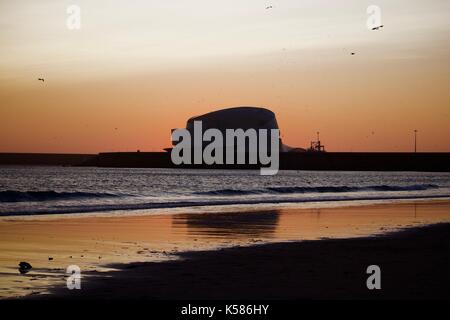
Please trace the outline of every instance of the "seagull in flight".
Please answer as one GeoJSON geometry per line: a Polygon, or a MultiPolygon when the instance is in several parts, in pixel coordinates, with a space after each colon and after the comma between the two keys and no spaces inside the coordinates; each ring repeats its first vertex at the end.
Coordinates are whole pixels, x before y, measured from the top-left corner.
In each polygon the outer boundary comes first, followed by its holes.
{"type": "Polygon", "coordinates": [[[379,29],[384,27],[384,25],[381,25],[377,27],[373,27],[372,30],[379,30],[379,29]]]}
{"type": "Polygon", "coordinates": [[[44,78],[38,78],[38,81],[40,81],[44,82],[45,81],[44,78]]]}

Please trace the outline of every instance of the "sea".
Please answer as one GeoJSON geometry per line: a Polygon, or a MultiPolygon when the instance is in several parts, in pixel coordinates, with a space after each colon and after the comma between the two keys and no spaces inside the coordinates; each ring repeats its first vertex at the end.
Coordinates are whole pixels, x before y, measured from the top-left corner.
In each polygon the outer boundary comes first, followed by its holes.
{"type": "Polygon", "coordinates": [[[294,204],[312,207],[326,204],[338,206],[341,204],[416,199],[450,198],[450,173],[396,172],[280,171],[276,176],[261,176],[258,170],[205,170],[129,168],[4,166],[0,168],[0,216],[16,216],[54,214],[65,214],[131,212],[139,210],[213,207],[217,208],[236,205],[248,206],[286,204],[294,204]]]}

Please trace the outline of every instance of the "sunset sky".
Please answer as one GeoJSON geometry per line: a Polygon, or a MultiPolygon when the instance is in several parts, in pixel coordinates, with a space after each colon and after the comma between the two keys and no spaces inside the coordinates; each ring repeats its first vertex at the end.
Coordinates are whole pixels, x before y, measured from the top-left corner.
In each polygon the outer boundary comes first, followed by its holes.
{"type": "Polygon", "coordinates": [[[307,147],[319,130],[327,151],[412,151],[414,147],[413,130],[418,129],[418,151],[450,151],[450,1],[446,0],[340,0],[220,0],[128,0],[16,0],[0,2],[0,152],[50,152],[95,153],[105,151],[156,151],[170,145],[170,128],[183,127],[189,117],[230,106],[265,106],[276,113],[283,140],[287,145],[307,147]],[[367,28],[367,7],[372,4],[381,7],[382,30],[372,31],[367,28]],[[66,27],[67,7],[74,4],[81,7],[81,30],[71,30],[66,27]]]}

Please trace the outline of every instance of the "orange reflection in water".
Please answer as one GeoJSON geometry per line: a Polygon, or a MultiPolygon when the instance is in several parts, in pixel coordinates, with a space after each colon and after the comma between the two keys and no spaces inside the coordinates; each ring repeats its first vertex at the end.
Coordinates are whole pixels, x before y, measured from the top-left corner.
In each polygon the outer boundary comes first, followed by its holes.
{"type": "Polygon", "coordinates": [[[444,201],[370,205],[365,206],[315,209],[281,208],[212,212],[199,212],[170,214],[164,213],[156,214],[96,216],[20,218],[0,218],[0,298],[28,294],[44,294],[48,285],[63,284],[66,267],[74,264],[80,266],[82,271],[94,271],[101,272],[110,270],[111,264],[141,261],[158,261],[177,258],[176,253],[182,251],[215,249],[221,247],[247,245],[258,243],[297,240],[311,240],[323,238],[342,238],[372,235],[406,227],[450,221],[450,201],[444,201]],[[19,274],[17,266],[20,261],[27,261],[34,267],[26,276],[19,274]]]}

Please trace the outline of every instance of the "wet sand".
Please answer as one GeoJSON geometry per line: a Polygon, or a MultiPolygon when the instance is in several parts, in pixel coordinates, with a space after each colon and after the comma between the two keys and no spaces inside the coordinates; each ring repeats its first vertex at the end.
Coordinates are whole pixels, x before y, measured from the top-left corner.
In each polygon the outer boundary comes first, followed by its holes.
{"type": "MultiPolygon", "coordinates": [[[[158,268],[147,271],[164,287],[170,274],[164,274],[174,266],[188,283],[199,280],[188,265],[194,261],[204,261],[202,278],[208,279],[208,274],[223,274],[226,268],[221,271],[213,262],[222,256],[225,251],[215,251],[222,248],[254,246],[250,248],[229,249],[223,257],[243,252],[251,258],[243,260],[241,256],[229,267],[236,272],[226,276],[241,282],[241,276],[252,270],[252,260],[264,264],[263,256],[267,253],[267,261],[284,259],[282,266],[286,273],[294,272],[301,261],[307,269],[310,261],[328,256],[330,252],[321,252],[322,244],[327,247],[328,240],[310,242],[319,247],[304,254],[308,257],[295,257],[297,250],[292,251],[289,247],[303,244],[269,244],[276,242],[307,240],[316,240],[325,238],[340,239],[378,235],[401,229],[450,221],[450,201],[440,200],[334,208],[304,209],[282,207],[253,209],[249,210],[224,209],[220,212],[207,212],[203,209],[197,212],[168,214],[164,212],[132,215],[76,217],[70,216],[21,218],[11,217],[0,219],[0,297],[6,298],[28,295],[43,295],[49,292],[49,287],[65,288],[65,271],[68,265],[78,265],[83,273],[83,292],[88,296],[86,288],[95,282],[95,278],[125,279],[141,268],[158,268]],[[25,275],[20,275],[16,266],[21,260],[33,264],[33,269],[25,275]],[[238,270],[241,264],[250,264],[244,273],[238,270]],[[177,262],[186,257],[186,251],[193,259],[177,262]],[[175,260],[174,264],[153,263],[175,260]],[[281,256],[275,255],[277,251],[284,252],[281,256]],[[134,263],[149,263],[140,266],[134,263]]],[[[157,290],[152,292],[141,292],[145,298],[170,298],[162,292],[157,290]]],[[[144,279],[143,289],[155,284],[145,283],[146,271],[141,271],[135,280],[144,279]]],[[[275,285],[276,277],[266,274],[265,282],[275,285]]],[[[116,296],[111,285],[103,297],[116,296]]],[[[261,283],[255,282],[248,286],[259,292],[261,283]]],[[[358,252],[336,250],[344,257],[358,252]]],[[[132,296],[135,289],[138,294],[140,285],[136,284],[128,292],[132,296]]],[[[385,252],[393,252],[397,250],[386,243],[385,252]]],[[[221,279],[217,278],[206,281],[210,286],[221,279]]],[[[231,292],[226,290],[216,290],[217,294],[231,292]]],[[[172,289],[176,292],[178,284],[174,283],[172,289]]],[[[339,261],[339,256],[327,261],[339,261]]],[[[167,289],[170,294],[177,294],[167,289]]],[[[396,259],[402,259],[400,254],[396,259]]]]}
{"type": "Polygon", "coordinates": [[[53,298],[64,299],[123,299],[127,300],[142,299],[186,300],[197,299],[205,300],[216,299],[237,300],[268,299],[272,300],[311,299],[450,299],[450,223],[415,228],[376,237],[269,244],[247,247],[223,249],[216,251],[185,253],[180,255],[185,260],[157,263],[136,263],[119,266],[121,270],[112,272],[109,277],[99,277],[87,282],[81,290],[70,290],[58,288],[53,291],[53,298]],[[367,277],[366,268],[374,263],[381,268],[381,290],[368,290],[366,284],[367,277]]]}

